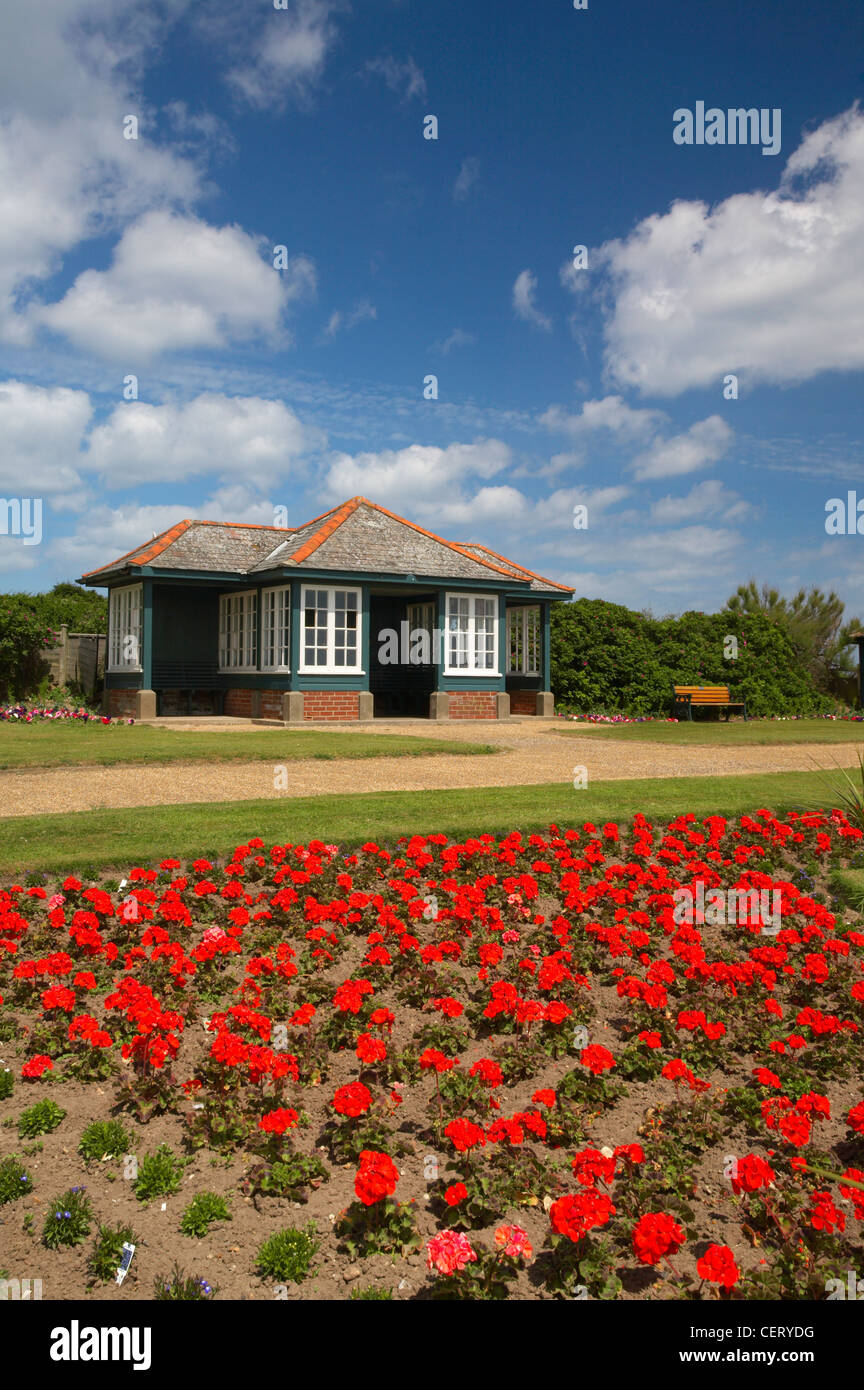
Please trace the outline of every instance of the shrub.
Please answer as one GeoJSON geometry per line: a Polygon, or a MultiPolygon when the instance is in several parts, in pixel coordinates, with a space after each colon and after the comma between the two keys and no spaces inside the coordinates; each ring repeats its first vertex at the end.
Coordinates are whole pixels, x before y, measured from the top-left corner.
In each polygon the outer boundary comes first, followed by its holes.
{"type": "Polygon", "coordinates": [[[92,1212],[89,1200],[84,1194],[84,1188],[74,1187],[69,1189],[53,1202],[43,1227],[43,1243],[51,1249],[79,1244],[89,1235],[92,1212]]]}
{"type": "Polygon", "coordinates": [[[761,613],[742,614],[725,611],[711,615],[693,611],[661,619],[601,600],[580,599],[571,603],[554,605],[551,620],[551,681],[557,702],[580,712],[619,712],[634,716],[670,713],[673,684],[728,684],[736,698],[746,700],[749,715],[818,713],[833,709],[835,702],[818,691],[782,627],[761,613]],[[734,662],[723,655],[726,637],[735,636],[739,654],[734,662]]]}
{"type": "Polygon", "coordinates": [[[314,1223],[310,1223],[305,1230],[289,1227],[275,1233],[261,1244],[258,1254],[258,1267],[264,1277],[281,1281],[301,1282],[310,1274],[312,1261],[320,1243],[316,1236],[314,1223]]]}
{"type": "Polygon", "coordinates": [[[33,1138],[41,1134],[52,1132],[62,1122],[67,1112],[60,1107],[56,1102],[47,1099],[38,1102],[22,1113],[18,1122],[18,1133],[21,1138],[33,1138]]]}
{"type": "Polygon", "coordinates": [[[255,1191],[263,1194],[302,1200],[305,1188],[312,1184],[325,1179],[329,1176],[329,1170],[317,1155],[291,1154],[284,1159],[276,1161],[259,1175],[255,1184],[255,1191]]]}
{"type": "Polygon", "coordinates": [[[93,1278],[106,1282],[114,1280],[118,1269],[123,1259],[123,1243],[137,1244],[138,1240],[131,1226],[117,1225],[113,1227],[106,1225],[100,1226],[92,1254],[88,1262],[88,1269],[93,1278]]]}
{"type": "Polygon", "coordinates": [[[32,1181],[20,1161],[14,1156],[10,1156],[0,1162],[0,1205],[4,1205],[17,1199],[32,1190],[32,1181]]]}
{"type": "Polygon", "coordinates": [[[79,1152],[87,1161],[97,1161],[107,1158],[117,1158],[123,1156],[128,1150],[130,1141],[128,1133],[119,1120],[93,1121],[83,1132],[78,1146],[79,1152]]]}
{"type": "Polygon", "coordinates": [[[8,1099],[12,1095],[14,1087],[14,1077],[11,1069],[0,1070],[0,1100],[8,1099]]]}
{"type": "Polygon", "coordinates": [[[187,1207],[181,1219],[180,1227],[183,1234],[200,1238],[206,1235],[211,1224],[216,1221],[233,1219],[226,1199],[216,1193],[205,1191],[196,1195],[187,1207]]]}
{"type": "Polygon", "coordinates": [[[138,1171],[138,1176],[132,1187],[138,1200],[143,1202],[150,1201],[153,1197],[168,1195],[176,1191],[180,1185],[184,1164],[173,1152],[169,1145],[163,1144],[152,1154],[146,1155],[141,1161],[138,1171]]]}
{"type": "Polygon", "coordinates": [[[154,1298],[158,1301],[209,1301],[217,1291],[216,1286],[211,1286],[207,1280],[187,1275],[175,1264],[169,1277],[162,1276],[157,1278],[154,1285],[154,1298]]]}
{"type": "Polygon", "coordinates": [[[32,596],[21,594],[4,594],[0,600],[0,701],[25,694],[37,682],[44,667],[43,658],[45,650],[54,642],[48,622],[36,616],[33,610],[32,596]]]}

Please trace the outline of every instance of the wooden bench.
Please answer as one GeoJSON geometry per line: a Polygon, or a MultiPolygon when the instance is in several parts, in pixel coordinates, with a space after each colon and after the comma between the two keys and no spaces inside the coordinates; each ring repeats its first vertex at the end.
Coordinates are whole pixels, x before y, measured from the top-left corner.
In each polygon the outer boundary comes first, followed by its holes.
{"type": "Polygon", "coordinates": [[[685,709],[689,720],[693,720],[693,707],[726,707],[726,721],[728,722],[730,708],[742,708],[746,722],[746,701],[735,701],[731,699],[729,686],[673,686],[674,698],[673,712],[680,717],[685,709]]]}

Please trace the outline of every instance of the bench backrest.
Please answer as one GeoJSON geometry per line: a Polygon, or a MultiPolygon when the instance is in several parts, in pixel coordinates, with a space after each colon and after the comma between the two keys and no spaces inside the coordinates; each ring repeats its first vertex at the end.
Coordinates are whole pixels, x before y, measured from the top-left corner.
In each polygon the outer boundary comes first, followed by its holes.
{"type": "Polygon", "coordinates": [[[691,704],[709,703],[719,703],[730,702],[730,691],[728,686],[673,686],[675,697],[683,699],[689,697],[691,704]]]}

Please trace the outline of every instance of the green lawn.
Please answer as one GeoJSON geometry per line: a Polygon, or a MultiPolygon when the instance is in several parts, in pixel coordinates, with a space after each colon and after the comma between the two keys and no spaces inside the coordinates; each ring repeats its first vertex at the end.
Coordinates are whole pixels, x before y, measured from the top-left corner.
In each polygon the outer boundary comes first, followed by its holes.
{"type": "Polygon", "coordinates": [[[0,769],[98,765],[174,763],[179,761],[216,763],[234,761],[355,758],[391,756],[413,756],[448,753],[464,755],[488,754],[497,751],[492,745],[407,735],[382,735],[349,731],[317,731],[289,728],[251,732],[185,731],[136,725],[105,726],[97,723],[16,724],[0,723],[0,769]]]}
{"type": "Polygon", "coordinates": [[[594,782],[582,791],[560,784],[416,792],[392,792],[132,808],[7,819],[0,842],[0,873],[22,877],[29,872],[66,872],[153,865],[163,858],[229,852],[238,844],[258,836],[266,843],[305,842],[314,837],[348,848],[369,840],[392,841],[404,834],[443,832],[454,838],[513,830],[541,830],[553,822],[563,828],[580,827],[583,821],[629,820],[637,810],[659,821],[690,810],[700,817],[713,813],[733,815],[766,807],[776,810],[812,809],[832,800],[824,781],[808,773],[789,773],[707,779],[701,777],[594,782]]]}
{"type": "MultiPolygon", "coordinates": [[[[807,719],[783,721],[729,721],[705,718],[697,715],[693,722],[687,721],[675,724],[656,721],[643,724],[593,726],[589,737],[682,745],[759,745],[813,743],[864,743],[864,723],[807,719]]],[[[563,722],[554,729],[565,736],[583,733],[585,726],[563,722]]]]}

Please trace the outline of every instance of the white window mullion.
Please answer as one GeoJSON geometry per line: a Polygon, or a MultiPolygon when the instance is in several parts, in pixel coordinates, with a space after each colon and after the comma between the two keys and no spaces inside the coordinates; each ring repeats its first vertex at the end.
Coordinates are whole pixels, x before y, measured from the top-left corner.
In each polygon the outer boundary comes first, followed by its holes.
{"type": "Polygon", "coordinates": [[[301,635],[301,671],[311,674],[361,674],[361,652],[362,618],[361,590],[352,588],[311,586],[301,591],[302,630],[301,635]]]}
{"type": "Polygon", "coordinates": [[[141,671],[141,649],[143,618],[143,585],[139,584],[111,590],[109,605],[109,671],[141,671]]]}
{"type": "Polygon", "coordinates": [[[499,655],[499,604],[496,595],[446,594],[447,638],[445,674],[460,675],[497,676],[499,655]]]}
{"type": "Polygon", "coordinates": [[[258,622],[257,592],[253,590],[221,596],[219,602],[219,630],[218,647],[219,669],[223,671],[257,670],[258,642],[257,626],[258,622]]]}

